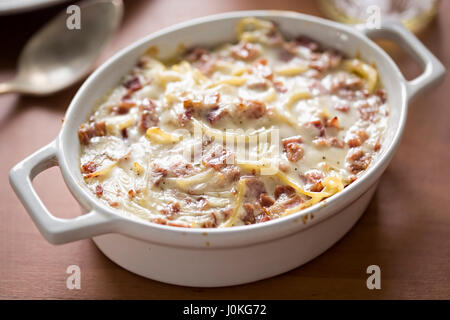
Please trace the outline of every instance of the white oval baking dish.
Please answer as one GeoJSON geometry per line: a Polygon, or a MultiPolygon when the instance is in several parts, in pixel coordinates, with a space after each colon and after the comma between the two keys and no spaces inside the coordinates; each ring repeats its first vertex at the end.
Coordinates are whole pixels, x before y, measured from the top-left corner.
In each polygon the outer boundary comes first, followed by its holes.
{"type": "Polygon", "coordinates": [[[445,68],[408,30],[393,22],[384,22],[380,29],[366,29],[362,26],[355,28],[314,17],[286,11],[240,11],[211,16],[186,22],[152,34],[121,51],[92,74],[81,87],[68,108],[62,130],[55,140],[15,166],[10,173],[10,183],[40,231],[47,240],[55,245],[91,237],[103,253],[122,267],[145,277],[173,284],[206,287],[234,285],[259,280],[279,274],[300,266],[325,251],[343,236],[355,223],[365,210],[376,188],[377,182],[396,150],[402,134],[406,119],[408,102],[422,90],[433,85],[444,76],[445,68]],[[379,157],[362,177],[339,193],[312,207],[287,217],[259,224],[221,229],[187,229],[154,224],[136,218],[124,217],[100,202],[85,186],[79,168],[79,145],[77,129],[91,111],[95,101],[119,82],[120,78],[132,68],[138,59],[149,46],[157,46],[161,56],[171,56],[181,43],[187,47],[194,45],[211,45],[234,40],[234,27],[238,20],[247,16],[259,17],[275,21],[286,36],[303,34],[352,56],[359,53],[364,60],[376,63],[381,79],[387,91],[391,110],[387,135],[379,157]],[[74,219],[62,219],[54,217],[45,207],[32,187],[32,180],[39,172],[58,164],[65,181],[71,192],[85,210],[89,212],[74,219]],[[414,80],[406,81],[397,67],[388,55],[367,37],[381,37],[392,39],[411,53],[424,68],[424,72],[414,80]],[[302,216],[314,211],[314,218],[303,224],[302,216]]]}

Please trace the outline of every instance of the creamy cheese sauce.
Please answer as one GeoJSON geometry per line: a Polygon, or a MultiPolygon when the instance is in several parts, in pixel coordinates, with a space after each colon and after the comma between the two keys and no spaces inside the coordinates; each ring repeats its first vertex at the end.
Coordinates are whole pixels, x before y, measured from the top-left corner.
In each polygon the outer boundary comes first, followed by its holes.
{"type": "Polygon", "coordinates": [[[152,222],[183,227],[226,227],[264,222],[294,213],[313,205],[338,192],[358,178],[374,160],[383,142],[387,124],[388,112],[386,96],[374,67],[358,59],[349,58],[306,37],[285,40],[272,22],[248,18],[237,23],[238,42],[224,44],[214,48],[191,48],[169,62],[162,62],[153,57],[151,50],[140,59],[136,67],[124,78],[122,83],[104,98],[78,132],[81,145],[80,168],[86,184],[102,201],[126,215],[134,215],[152,222]]]}

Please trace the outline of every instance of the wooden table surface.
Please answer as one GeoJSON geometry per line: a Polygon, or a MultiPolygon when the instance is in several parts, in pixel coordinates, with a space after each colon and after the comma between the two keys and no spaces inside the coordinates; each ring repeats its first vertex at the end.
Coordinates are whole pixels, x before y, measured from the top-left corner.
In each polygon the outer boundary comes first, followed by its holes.
{"type": "MultiPolygon", "coordinates": [[[[60,129],[65,110],[80,84],[52,96],[43,98],[26,97],[14,94],[0,96],[0,238],[0,299],[80,298],[97,299],[244,299],[314,299],[318,298],[367,299],[450,298],[450,79],[447,75],[444,83],[423,95],[411,104],[407,124],[399,150],[381,179],[377,192],[365,214],[351,231],[331,249],[307,264],[288,273],[252,284],[224,288],[204,289],[168,285],[137,276],[117,266],[103,255],[89,239],[61,246],[53,246],[45,241],[14,194],[8,182],[8,172],[12,166],[56,137],[60,129]],[[373,264],[381,267],[381,290],[368,290],[366,286],[366,267],[373,264]],[[66,267],[77,264],[81,269],[81,290],[67,290],[66,285],[66,267]]],[[[120,31],[99,60],[99,65],[117,51],[150,33],[184,20],[219,12],[247,9],[287,9],[315,15],[321,14],[314,1],[209,0],[126,0],[124,21],[120,31]]],[[[10,79],[14,74],[17,57],[26,40],[46,21],[65,6],[60,6],[30,13],[0,18],[0,81],[10,79]]],[[[37,177],[35,185],[45,204],[59,217],[74,217],[80,214],[79,207],[66,188],[57,168],[53,168],[37,177]]],[[[450,13],[450,1],[442,1],[438,17],[428,29],[421,34],[421,40],[450,70],[450,19],[445,19],[450,13]]],[[[407,54],[390,44],[387,48],[409,79],[421,71],[407,54]]]]}

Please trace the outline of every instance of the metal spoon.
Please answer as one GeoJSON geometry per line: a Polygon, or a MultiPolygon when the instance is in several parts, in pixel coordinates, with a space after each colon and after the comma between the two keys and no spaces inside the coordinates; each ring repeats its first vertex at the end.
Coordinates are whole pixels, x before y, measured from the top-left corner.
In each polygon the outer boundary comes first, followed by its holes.
{"type": "Polygon", "coordinates": [[[81,10],[80,29],[69,30],[66,22],[70,14],[62,12],[49,22],[29,40],[19,58],[17,77],[9,82],[0,83],[0,93],[15,92],[36,95],[47,95],[63,89],[78,81],[90,71],[96,59],[119,25],[123,14],[123,5],[122,0],[92,0],[84,2],[77,3],[81,10]]]}

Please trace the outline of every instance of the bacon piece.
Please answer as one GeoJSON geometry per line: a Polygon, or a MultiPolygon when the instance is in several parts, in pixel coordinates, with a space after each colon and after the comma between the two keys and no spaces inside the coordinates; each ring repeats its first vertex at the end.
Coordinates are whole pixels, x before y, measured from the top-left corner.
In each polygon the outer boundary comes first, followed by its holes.
{"type": "Polygon", "coordinates": [[[142,86],[138,77],[134,76],[123,83],[123,86],[128,89],[129,94],[131,92],[133,92],[139,90],[143,87],[142,86]]]}
{"type": "Polygon", "coordinates": [[[352,148],[353,148],[361,146],[369,137],[369,136],[366,131],[361,129],[362,130],[358,130],[358,132],[349,139],[348,139],[347,143],[351,149],[352,148]]]}
{"type": "Polygon", "coordinates": [[[313,192],[318,192],[322,191],[323,187],[321,180],[324,178],[323,173],[318,170],[313,169],[308,171],[301,175],[300,176],[304,183],[308,185],[309,190],[313,192]]]}
{"type": "Polygon", "coordinates": [[[131,108],[135,106],[137,104],[133,101],[127,100],[122,100],[120,104],[118,105],[113,107],[111,111],[113,114],[120,115],[127,114],[131,108]]]}
{"type": "Polygon", "coordinates": [[[228,163],[229,164],[234,163],[234,158],[233,154],[229,153],[222,145],[218,145],[212,148],[211,148],[209,152],[202,158],[202,162],[205,167],[209,167],[214,169],[218,171],[226,167],[228,163]]]}
{"type": "Polygon", "coordinates": [[[330,137],[328,138],[332,147],[340,148],[344,148],[345,146],[345,142],[341,140],[336,137],[330,137]]]}
{"type": "Polygon", "coordinates": [[[277,201],[279,197],[284,194],[289,197],[295,194],[295,189],[290,186],[286,185],[277,185],[275,188],[274,192],[274,196],[277,201]]]}
{"type": "Polygon", "coordinates": [[[140,118],[138,125],[138,128],[142,131],[144,132],[149,128],[157,125],[159,120],[158,116],[156,112],[156,106],[154,102],[150,99],[146,98],[140,106],[139,104],[140,118]]]}
{"type": "Polygon", "coordinates": [[[176,177],[185,176],[190,174],[193,172],[194,168],[192,164],[188,162],[184,161],[179,161],[172,165],[171,165],[167,172],[171,177],[176,177]]]}
{"type": "Polygon", "coordinates": [[[202,96],[203,95],[193,94],[189,94],[183,101],[183,105],[185,109],[207,109],[216,108],[219,106],[220,98],[220,93],[217,93],[213,94],[209,94],[202,96]]]}
{"type": "Polygon", "coordinates": [[[95,189],[95,193],[97,197],[101,197],[103,194],[103,187],[99,184],[98,184],[95,189]]]}
{"type": "Polygon", "coordinates": [[[380,142],[378,141],[377,141],[374,146],[373,149],[373,150],[377,152],[378,151],[380,150],[381,146],[380,142]]]}
{"type": "Polygon", "coordinates": [[[245,42],[241,42],[231,48],[230,53],[231,56],[236,59],[246,61],[250,61],[256,58],[260,53],[259,49],[253,44],[251,43],[245,42]]]}
{"type": "Polygon", "coordinates": [[[267,193],[262,193],[259,198],[259,203],[260,203],[262,207],[268,207],[272,206],[275,202],[274,199],[266,194],[267,193]]]}
{"type": "Polygon", "coordinates": [[[295,196],[288,199],[288,200],[282,203],[282,205],[284,209],[288,209],[293,208],[299,205],[304,202],[299,196],[295,196]]]}
{"type": "Polygon", "coordinates": [[[127,128],[123,128],[121,131],[121,134],[123,139],[127,139],[128,137],[128,133],[127,128]]]}
{"type": "Polygon", "coordinates": [[[228,110],[222,107],[218,107],[212,110],[207,113],[207,118],[210,122],[212,124],[216,123],[219,120],[225,116],[229,114],[228,110]]]}
{"type": "Polygon", "coordinates": [[[154,218],[149,221],[159,224],[164,225],[168,224],[167,223],[167,220],[163,218],[159,217],[155,218],[154,218]]]}
{"type": "Polygon", "coordinates": [[[246,213],[242,220],[245,224],[252,224],[256,222],[255,215],[255,211],[257,211],[256,207],[254,204],[248,203],[244,203],[243,206],[245,213],[246,213]]]}
{"type": "Polygon", "coordinates": [[[189,50],[186,54],[186,59],[192,63],[195,67],[199,69],[201,73],[207,76],[211,75],[215,69],[217,60],[210,55],[208,51],[202,48],[195,47],[189,50]]]}
{"type": "Polygon", "coordinates": [[[362,119],[366,121],[375,121],[376,118],[378,114],[379,108],[379,106],[374,103],[365,102],[359,106],[358,110],[362,119]]]}
{"type": "Polygon", "coordinates": [[[96,171],[99,165],[96,163],[92,161],[90,161],[82,165],[82,172],[88,174],[92,173],[96,171]]]}
{"type": "Polygon", "coordinates": [[[375,93],[375,95],[379,97],[382,104],[384,104],[387,100],[387,95],[386,90],[382,89],[378,89],[375,93]]]}
{"type": "Polygon", "coordinates": [[[192,107],[186,107],[183,113],[178,114],[178,124],[182,127],[183,127],[189,122],[193,119],[192,118],[194,111],[192,107]]]}
{"type": "Polygon", "coordinates": [[[174,202],[176,203],[170,203],[160,210],[162,214],[163,214],[169,218],[167,219],[173,220],[177,215],[177,213],[179,213],[181,209],[180,203],[178,202],[174,202]]]}
{"type": "Polygon", "coordinates": [[[78,135],[80,143],[85,145],[89,144],[91,138],[98,136],[105,136],[107,132],[106,131],[106,123],[103,121],[99,122],[96,122],[88,124],[84,123],[79,127],[78,131],[78,135]]]}
{"type": "Polygon", "coordinates": [[[246,189],[244,197],[247,199],[254,200],[258,200],[263,193],[267,193],[266,190],[264,183],[259,179],[255,177],[248,177],[250,178],[245,178],[246,189]]]}
{"type": "Polygon", "coordinates": [[[151,175],[151,180],[155,186],[159,186],[160,182],[167,176],[168,172],[168,170],[161,167],[155,164],[154,163],[153,169],[151,175]]]}
{"type": "Polygon", "coordinates": [[[274,83],[273,81],[273,85],[276,91],[282,93],[283,93],[287,92],[287,88],[284,86],[283,82],[279,81],[275,81],[274,83]]]}
{"type": "Polygon", "coordinates": [[[241,99],[241,100],[237,105],[237,109],[239,113],[248,118],[255,119],[261,118],[263,116],[267,113],[267,109],[265,103],[257,100],[245,100],[241,99]]]}
{"type": "Polygon", "coordinates": [[[318,147],[328,147],[332,146],[338,148],[343,148],[345,147],[345,143],[341,140],[335,137],[319,137],[313,140],[313,144],[318,147]]]}
{"type": "Polygon", "coordinates": [[[314,69],[315,69],[320,72],[324,72],[337,67],[340,63],[342,59],[342,55],[338,52],[334,50],[329,50],[322,53],[318,53],[312,57],[312,61],[310,61],[309,66],[314,69]]]}
{"type": "Polygon", "coordinates": [[[302,159],[304,155],[304,150],[301,144],[302,140],[300,136],[296,136],[288,138],[282,140],[282,144],[283,148],[286,153],[286,156],[288,160],[292,162],[296,162],[302,159]]]}
{"type": "Polygon", "coordinates": [[[217,225],[217,220],[216,216],[214,212],[212,212],[211,215],[211,220],[206,221],[202,227],[205,228],[216,228],[218,224],[217,225]]]}
{"type": "Polygon", "coordinates": [[[365,154],[363,150],[359,149],[357,149],[348,155],[346,159],[349,163],[347,167],[350,172],[355,174],[366,169],[368,166],[370,162],[370,157],[369,157],[365,154]]]}
{"type": "Polygon", "coordinates": [[[325,126],[328,127],[340,128],[339,121],[337,116],[336,116],[331,119],[326,120],[325,126]]]}
{"type": "Polygon", "coordinates": [[[238,181],[240,176],[240,171],[238,167],[234,166],[228,166],[224,168],[223,168],[221,172],[223,174],[225,183],[229,183],[234,181],[238,181]]]}
{"type": "Polygon", "coordinates": [[[251,69],[253,73],[264,79],[272,81],[273,79],[273,74],[271,69],[267,64],[267,59],[261,59],[257,61],[256,61],[253,68],[251,69]]]}

